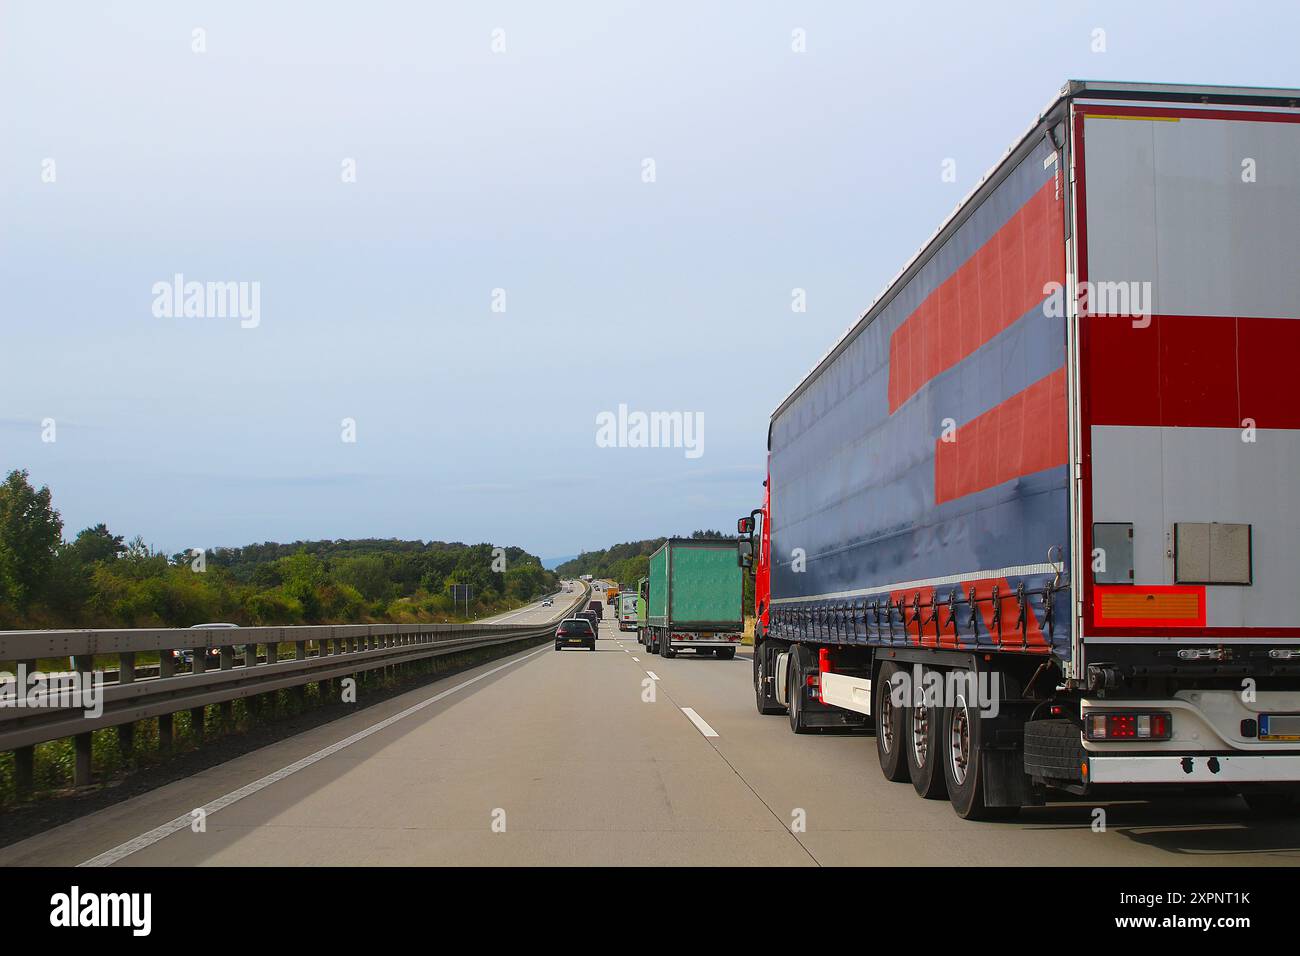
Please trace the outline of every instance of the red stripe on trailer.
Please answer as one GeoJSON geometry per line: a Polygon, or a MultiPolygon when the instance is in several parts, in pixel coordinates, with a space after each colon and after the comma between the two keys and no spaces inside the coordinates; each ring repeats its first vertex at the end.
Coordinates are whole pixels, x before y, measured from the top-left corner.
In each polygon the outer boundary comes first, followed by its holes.
{"type": "Polygon", "coordinates": [[[957,429],[953,441],[938,439],[935,444],[935,502],[940,504],[1031,474],[1066,464],[1068,437],[1066,370],[1062,367],[957,429]]]}
{"type": "Polygon", "coordinates": [[[1258,428],[1300,429],[1300,404],[1293,392],[1294,356],[1300,353],[1300,318],[1273,318],[1154,315],[1146,328],[1134,327],[1131,319],[1088,316],[1090,346],[1087,359],[1091,385],[1091,425],[1242,428],[1244,419],[1252,419],[1258,428]]]}
{"type": "Polygon", "coordinates": [[[995,639],[993,643],[1003,646],[1023,647],[1044,652],[1049,649],[1048,641],[1042,631],[1032,606],[1026,608],[1026,621],[1023,639],[1017,624],[1019,610],[1015,589],[1005,577],[997,580],[983,579],[962,583],[963,594],[967,594],[974,588],[984,629],[995,639]],[[994,605],[992,601],[992,589],[996,585],[998,589],[998,603],[1001,607],[1001,640],[994,620],[994,605]]]}
{"type": "MultiPolygon", "coordinates": [[[[1031,605],[1026,608],[1025,630],[1023,637],[1017,625],[1019,610],[1015,589],[1006,578],[994,579],[983,578],[954,585],[939,587],[937,610],[933,602],[937,588],[930,586],[890,591],[890,601],[896,608],[901,598],[907,623],[905,630],[908,644],[914,646],[955,649],[972,645],[967,637],[959,641],[953,629],[948,600],[951,590],[956,589],[958,598],[964,602],[973,587],[975,591],[983,632],[993,637],[995,645],[1046,653],[1050,648],[1031,605]],[[994,605],[991,599],[994,586],[998,587],[998,602],[1001,606],[1001,639],[994,617],[994,605]],[[931,613],[937,613],[937,618],[931,619],[931,613]],[[916,614],[917,603],[921,613],[916,614]]],[[[963,619],[957,622],[965,631],[963,619]]],[[[959,613],[966,613],[964,603],[959,613]]]]}
{"type": "Polygon", "coordinates": [[[905,622],[904,631],[907,635],[908,643],[915,646],[930,647],[939,646],[933,622],[925,624],[933,594],[933,587],[924,586],[908,590],[894,590],[890,592],[890,600],[896,607],[901,599],[903,618],[905,622]],[[920,614],[915,610],[919,603],[920,614]]]}
{"type": "Polygon", "coordinates": [[[891,414],[937,375],[955,366],[1047,298],[1043,287],[1050,282],[1064,283],[1063,253],[1059,238],[1064,233],[1062,202],[1056,198],[1057,183],[1050,179],[960,267],[925,298],[891,335],[888,394],[891,414]]]}

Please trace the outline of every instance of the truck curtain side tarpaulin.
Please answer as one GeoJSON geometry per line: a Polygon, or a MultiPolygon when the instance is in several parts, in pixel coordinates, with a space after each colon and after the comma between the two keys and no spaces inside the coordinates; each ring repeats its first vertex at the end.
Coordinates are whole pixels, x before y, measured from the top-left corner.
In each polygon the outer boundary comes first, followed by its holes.
{"type": "Polygon", "coordinates": [[[940,646],[1012,645],[1069,655],[1069,591],[1058,584],[1069,576],[1069,533],[1065,321],[1058,306],[1065,275],[1063,194],[1058,178],[1059,153],[1045,137],[988,196],[908,283],[774,418],[771,430],[772,625],[775,635],[810,628],[840,633],[850,642],[933,643],[940,646]]]}

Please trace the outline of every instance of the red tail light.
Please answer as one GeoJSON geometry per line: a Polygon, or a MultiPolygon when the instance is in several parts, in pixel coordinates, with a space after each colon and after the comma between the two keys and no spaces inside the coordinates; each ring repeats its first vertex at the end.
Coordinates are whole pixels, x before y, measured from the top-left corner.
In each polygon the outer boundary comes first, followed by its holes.
{"type": "Polygon", "coordinates": [[[1143,741],[1172,739],[1172,716],[1167,712],[1090,711],[1084,713],[1084,731],[1087,739],[1101,741],[1143,741]]]}

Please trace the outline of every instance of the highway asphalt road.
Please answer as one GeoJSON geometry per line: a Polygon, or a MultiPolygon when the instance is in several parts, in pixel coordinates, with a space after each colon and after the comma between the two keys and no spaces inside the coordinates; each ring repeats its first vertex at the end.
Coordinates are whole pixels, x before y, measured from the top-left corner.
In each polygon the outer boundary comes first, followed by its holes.
{"type": "Polygon", "coordinates": [[[474,623],[500,623],[521,624],[544,623],[554,619],[561,609],[565,607],[575,596],[579,588],[575,584],[575,592],[567,593],[562,591],[551,599],[555,602],[552,607],[543,607],[543,602],[538,601],[519,609],[479,620],[474,623]]]}
{"type": "Polygon", "coordinates": [[[1028,809],[1012,822],[974,823],[959,821],[945,801],[923,801],[907,786],[882,779],[871,736],[794,736],[784,718],[758,716],[753,707],[748,653],[729,661],[683,655],[671,661],[646,656],[633,637],[605,620],[596,653],[542,646],[417,689],[0,851],[0,865],[199,865],[938,864],[942,865],[1051,864],[1065,865],[1294,864],[1300,861],[1300,820],[1257,821],[1235,797],[1107,803],[1105,832],[1094,830],[1093,802],[1028,809]],[[195,808],[207,808],[202,833],[190,825],[195,808]]]}

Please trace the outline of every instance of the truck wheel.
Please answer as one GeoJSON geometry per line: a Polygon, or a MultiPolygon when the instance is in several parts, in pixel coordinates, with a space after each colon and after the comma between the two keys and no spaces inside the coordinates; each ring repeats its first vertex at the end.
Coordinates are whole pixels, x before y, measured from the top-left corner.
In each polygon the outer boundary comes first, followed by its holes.
{"type": "Polygon", "coordinates": [[[806,650],[802,645],[794,644],[790,649],[787,659],[787,690],[789,723],[792,731],[797,734],[811,733],[812,729],[807,724],[803,705],[807,691],[805,685],[807,670],[805,659],[806,650]]]}
{"type": "Polygon", "coordinates": [[[775,699],[770,687],[768,668],[770,655],[762,643],[756,643],[754,648],[753,669],[753,678],[756,706],[758,713],[765,716],[782,714],[785,710],[775,699]]]}
{"type": "MultiPolygon", "coordinates": [[[[960,818],[972,820],[992,819],[1013,814],[1018,808],[988,808],[984,803],[983,756],[984,723],[977,702],[967,700],[968,688],[975,684],[958,679],[954,684],[954,700],[945,713],[942,751],[942,761],[950,802],[960,818]]],[[[962,677],[974,677],[970,672],[962,672],[962,677]]]]}
{"type": "Polygon", "coordinates": [[[881,667],[876,681],[875,720],[877,752],[883,774],[891,782],[902,782],[909,779],[909,769],[905,753],[906,737],[904,721],[906,708],[894,706],[891,679],[900,669],[892,662],[887,662],[881,667]]]}
{"type": "Polygon", "coordinates": [[[716,650],[716,657],[722,660],[730,660],[734,659],[736,652],[734,648],[720,648],[716,650]]]}
{"type": "Polygon", "coordinates": [[[677,652],[671,647],[671,634],[665,634],[660,640],[661,652],[661,656],[666,659],[672,659],[677,656],[677,652]]]}
{"type": "Polygon", "coordinates": [[[926,799],[941,799],[946,795],[942,755],[943,709],[914,702],[905,709],[905,749],[909,776],[917,794],[926,799]]]}

